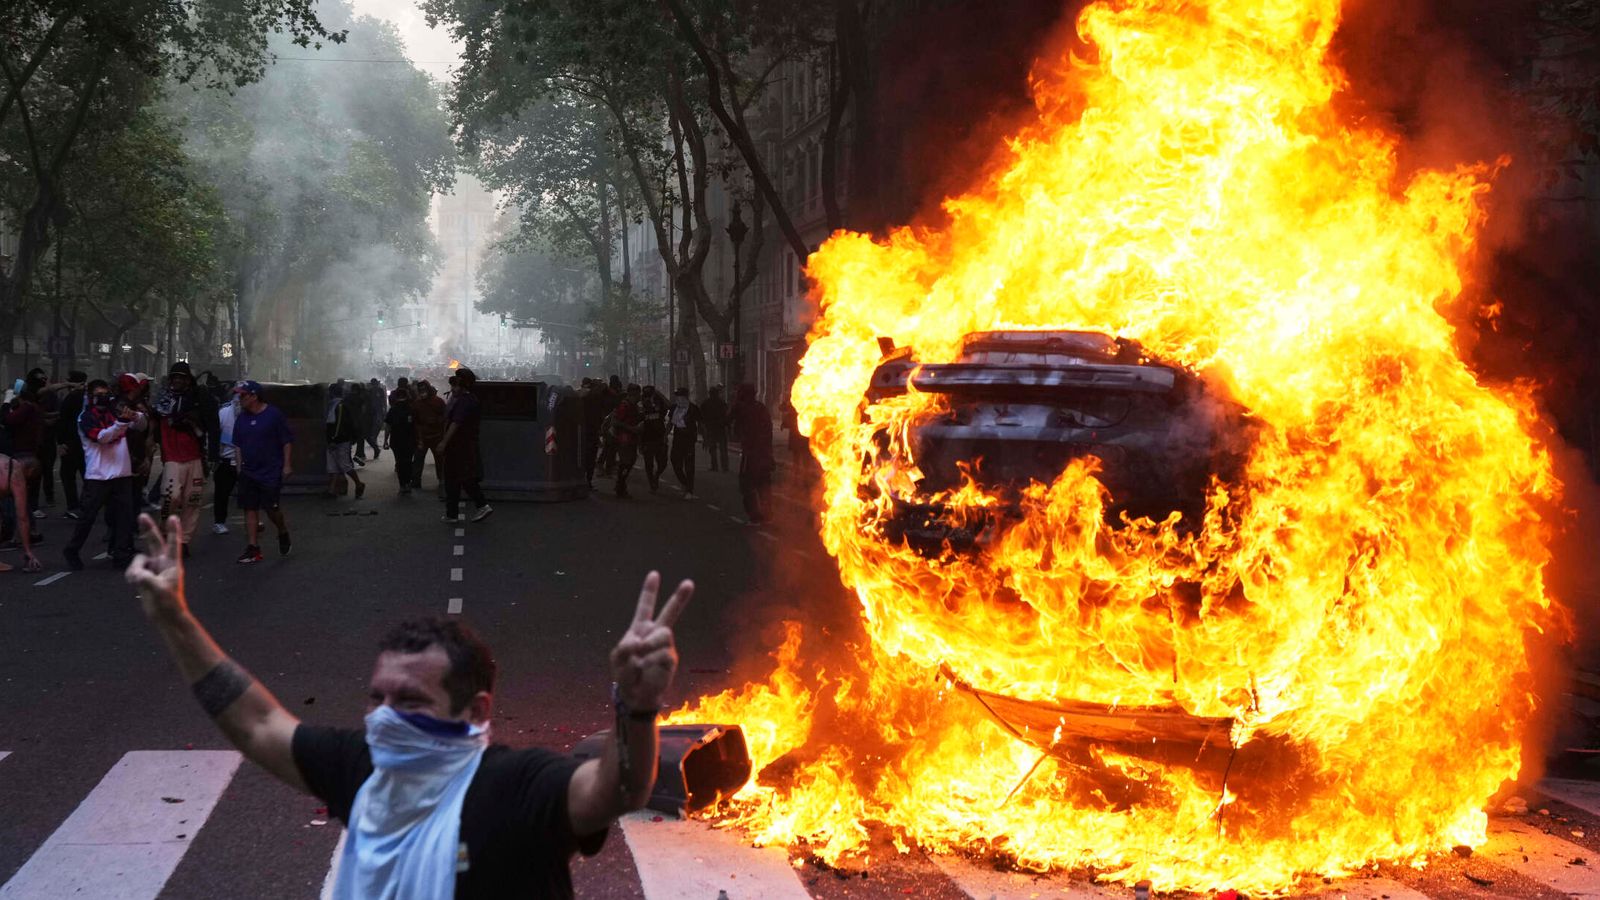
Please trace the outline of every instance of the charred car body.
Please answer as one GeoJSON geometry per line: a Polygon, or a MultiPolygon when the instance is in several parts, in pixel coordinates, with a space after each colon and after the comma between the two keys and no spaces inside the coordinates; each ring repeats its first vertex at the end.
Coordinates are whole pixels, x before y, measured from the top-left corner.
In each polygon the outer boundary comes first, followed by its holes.
{"type": "MultiPolygon", "coordinates": [[[[935,410],[912,425],[906,440],[920,478],[913,496],[894,498],[893,512],[882,525],[890,536],[929,556],[979,550],[1021,512],[1015,501],[1031,482],[1052,483],[1074,459],[1099,459],[1101,480],[1111,495],[1106,517],[1114,526],[1129,518],[1148,517],[1159,521],[1177,510],[1185,527],[1197,527],[1205,508],[1207,488],[1214,474],[1228,481],[1243,461],[1250,426],[1241,407],[1218,395],[1190,370],[1148,358],[1137,344],[1098,333],[1071,331],[987,331],[968,335],[955,362],[919,365],[907,348],[888,351],[875,372],[866,400],[874,403],[910,390],[939,395],[935,410]],[[1003,501],[998,507],[955,509],[934,497],[960,487],[968,476],[1003,501]]],[[[890,446],[885,434],[879,448],[890,446]]]]}

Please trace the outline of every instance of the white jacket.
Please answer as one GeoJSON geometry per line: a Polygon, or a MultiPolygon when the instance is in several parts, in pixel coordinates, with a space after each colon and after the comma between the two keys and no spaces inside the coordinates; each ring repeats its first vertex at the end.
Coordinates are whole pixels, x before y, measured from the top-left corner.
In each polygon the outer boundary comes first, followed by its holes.
{"type": "Polygon", "coordinates": [[[80,416],[79,433],[85,456],[85,480],[103,481],[132,476],[132,461],[126,438],[129,428],[142,426],[145,418],[141,412],[130,422],[114,421],[104,425],[92,415],[92,411],[86,406],[84,414],[80,416]]]}

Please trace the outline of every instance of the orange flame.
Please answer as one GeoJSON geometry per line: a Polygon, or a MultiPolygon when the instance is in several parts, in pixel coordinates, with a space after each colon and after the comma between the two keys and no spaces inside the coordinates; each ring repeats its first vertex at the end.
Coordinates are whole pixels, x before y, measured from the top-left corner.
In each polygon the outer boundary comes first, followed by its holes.
{"type": "Polygon", "coordinates": [[[447,367],[453,371],[459,369],[463,364],[458,360],[453,358],[450,359],[447,367]]]}
{"type": "MultiPolygon", "coordinates": [[[[1038,122],[1013,138],[991,173],[972,192],[946,201],[943,229],[835,235],[809,262],[823,304],[792,399],[824,473],[822,538],[861,605],[868,638],[859,673],[803,677],[793,631],[773,676],[674,717],[744,721],[759,768],[805,745],[804,759],[781,786],[751,785],[731,815],[760,842],[803,843],[828,862],[864,850],[868,820],[934,851],[998,851],[1028,870],[1090,868],[1104,881],[1151,880],[1156,888],[1282,893],[1304,875],[1335,875],[1485,840],[1485,802],[1520,769],[1523,730],[1533,710],[1529,659],[1565,627],[1544,586],[1549,512],[1561,494],[1528,393],[1480,383],[1458,354],[1451,320],[1480,229],[1492,166],[1401,173],[1394,136],[1342,121],[1331,105],[1345,81],[1327,53],[1340,16],[1339,0],[1133,0],[1092,4],[1077,21],[1093,59],[1041,59],[1033,73],[1038,122]],[[981,555],[928,560],[883,533],[888,498],[915,493],[906,431],[940,411],[938,396],[919,392],[863,405],[885,335],[926,363],[951,361],[972,331],[1034,328],[1093,330],[1136,340],[1154,355],[1189,367],[1242,404],[1260,427],[1238,476],[1212,482],[1201,528],[1181,528],[1177,517],[1106,524],[1107,491],[1085,462],[1023,493],[1024,516],[981,555]],[[1114,803],[1085,772],[1005,733],[937,678],[941,667],[970,686],[1024,700],[1166,707],[1231,721],[1235,748],[1275,748],[1255,790],[1218,787],[1195,769],[1095,747],[1092,766],[1140,786],[1138,802],[1114,803]],[[821,696],[843,717],[873,723],[886,749],[872,764],[811,726],[821,696]]],[[[945,500],[978,507],[995,501],[971,481],[945,500]]]]}

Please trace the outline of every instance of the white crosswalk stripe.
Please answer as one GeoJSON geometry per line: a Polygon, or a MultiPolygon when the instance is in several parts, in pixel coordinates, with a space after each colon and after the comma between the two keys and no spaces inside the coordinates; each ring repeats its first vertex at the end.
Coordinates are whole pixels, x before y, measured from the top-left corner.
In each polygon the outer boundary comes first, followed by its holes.
{"type": "Polygon", "coordinates": [[[3,900],[29,900],[75,896],[119,900],[145,900],[156,897],[188,849],[240,764],[240,754],[230,751],[134,751],[125,755],[0,891],[3,900]]]}
{"type": "Polygon", "coordinates": [[[738,834],[725,829],[715,829],[702,822],[670,819],[645,812],[625,816],[620,825],[638,870],[642,888],[647,900],[710,900],[723,893],[731,900],[809,900],[810,895],[789,863],[787,852],[777,848],[753,848],[738,834]]]}
{"type": "MultiPolygon", "coordinates": [[[[0,890],[0,900],[88,897],[109,900],[152,900],[160,894],[202,827],[223,828],[213,810],[240,767],[240,755],[229,751],[136,751],[123,756],[0,890]]],[[[783,848],[753,848],[738,831],[642,812],[624,817],[619,828],[645,900],[711,900],[724,895],[731,900],[806,900],[813,895],[783,848]]],[[[1600,862],[1582,844],[1582,824],[1549,817],[1495,817],[1490,819],[1490,842],[1472,855],[1475,860],[1509,870],[1577,900],[1600,900],[1600,862]]],[[[1028,900],[1047,897],[1076,900],[1132,897],[1132,889],[1121,885],[1096,885],[1079,876],[1006,872],[961,857],[934,857],[928,860],[947,880],[943,892],[958,891],[973,900],[1028,900]]],[[[1329,900],[1428,900],[1430,894],[1388,878],[1349,878],[1294,896],[1329,900]]],[[[1550,779],[1539,786],[1539,793],[1600,816],[1600,783],[1550,779]]],[[[345,841],[342,833],[320,878],[320,900],[330,899],[345,841]]],[[[863,881],[852,884],[850,893],[865,898],[902,892],[863,881]]],[[[226,871],[233,862],[221,859],[190,861],[226,871]]],[[[0,750],[0,762],[16,754],[0,750]]],[[[242,888],[241,898],[258,897],[242,888]]]]}

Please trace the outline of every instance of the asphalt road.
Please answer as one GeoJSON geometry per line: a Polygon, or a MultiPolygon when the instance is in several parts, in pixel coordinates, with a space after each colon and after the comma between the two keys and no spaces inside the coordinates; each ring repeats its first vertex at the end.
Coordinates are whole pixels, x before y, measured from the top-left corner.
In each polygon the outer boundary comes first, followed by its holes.
{"type": "MultiPolygon", "coordinates": [[[[292,497],[284,502],[295,544],[289,558],[280,558],[266,526],[265,562],[243,567],[234,561],[244,542],[237,510],[231,536],[212,536],[206,511],[187,574],[191,606],[221,645],[308,722],[359,726],[376,642],[387,627],[406,616],[445,614],[451,598],[460,598],[461,617],[488,638],[500,667],[494,737],[503,743],[565,748],[609,723],[607,652],[629,622],[644,572],[659,568],[668,584],[693,577],[698,593],[677,628],[682,667],[676,690],[679,699],[722,688],[735,659],[749,652],[777,608],[801,605],[790,593],[774,604],[768,590],[777,569],[813,572],[819,596],[839,609],[845,599],[801,506],[779,496],[780,522],[759,529],[744,525],[733,475],[701,472],[697,502],[667,488],[653,495],[635,471],[632,500],[617,500],[605,489],[586,500],[551,504],[498,502],[490,520],[460,527],[441,522],[442,506],[430,490],[400,497],[388,455],[365,470],[370,486],[363,501],[292,497]]],[[[118,760],[131,750],[225,749],[228,745],[194,703],[120,574],[105,559],[52,582],[69,525],[56,508],[39,554],[51,571],[0,579],[0,750],[13,754],[0,768],[0,884],[8,880],[118,760]]],[[[318,805],[246,766],[232,780],[162,896],[316,897],[337,835],[337,826],[309,827],[318,805]]],[[[637,895],[630,863],[614,837],[603,856],[585,865],[579,879],[590,896],[637,895]]]]}
{"type": "MultiPolygon", "coordinates": [[[[733,476],[702,472],[695,502],[670,489],[651,495],[636,472],[631,502],[600,492],[590,499],[557,504],[499,503],[489,521],[460,526],[439,522],[442,506],[430,492],[398,497],[387,457],[365,471],[372,485],[363,501],[294,497],[285,503],[296,545],[290,558],[279,559],[269,535],[265,563],[239,567],[242,524],[229,536],[212,536],[206,515],[189,569],[191,605],[220,643],[307,722],[359,726],[376,642],[387,627],[405,616],[446,614],[452,599],[494,647],[501,671],[493,736],[505,744],[565,749],[610,722],[606,654],[629,620],[644,571],[658,567],[669,582],[692,576],[699,591],[677,630],[682,661],[677,699],[722,689],[744,672],[760,671],[776,621],[798,615],[847,633],[854,607],[817,540],[803,485],[790,481],[778,486],[775,523],[759,528],[744,526],[733,476]]],[[[93,844],[101,830],[148,831],[156,827],[90,806],[132,756],[152,752],[164,762],[229,748],[191,698],[122,577],[105,560],[60,578],[59,553],[70,523],[47,520],[46,575],[0,575],[0,897],[99,896],[47,881],[44,891],[15,890],[77,820],[79,841],[93,844]]],[[[1132,896],[1131,890],[1089,886],[1082,877],[1009,875],[882,847],[869,871],[831,871],[773,850],[763,871],[737,837],[645,817],[617,827],[600,856],[574,863],[574,885],[583,899],[698,897],[856,897],[998,898],[1132,896]]],[[[142,893],[131,876],[120,896],[178,898],[318,898],[340,830],[321,807],[246,764],[216,780],[215,808],[155,804],[170,841],[136,851],[175,854],[170,876],[142,893]]],[[[1446,854],[1422,870],[1391,866],[1325,887],[1318,896],[1421,898],[1600,896],[1600,790],[1591,782],[1550,780],[1527,792],[1528,812],[1491,818],[1492,845],[1465,859],[1446,854]]]]}

